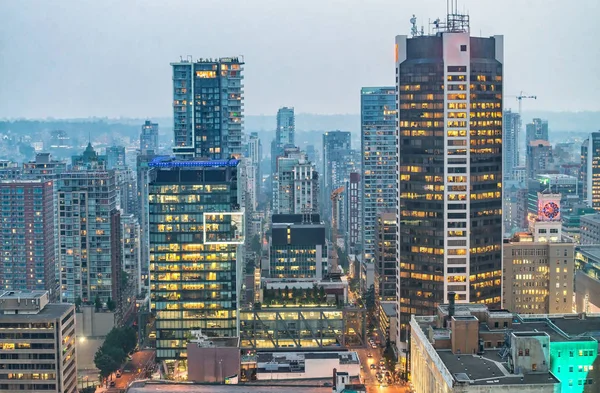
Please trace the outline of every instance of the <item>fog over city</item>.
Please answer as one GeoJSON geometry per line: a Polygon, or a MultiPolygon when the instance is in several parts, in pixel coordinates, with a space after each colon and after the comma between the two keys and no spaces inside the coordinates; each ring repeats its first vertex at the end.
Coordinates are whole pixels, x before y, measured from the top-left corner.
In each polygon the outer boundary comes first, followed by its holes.
{"type": "MultiPolygon", "coordinates": [[[[0,118],[63,118],[96,116],[119,117],[170,116],[173,86],[170,63],[188,55],[199,58],[243,55],[245,60],[245,113],[249,115],[272,114],[283,104],[296,106],[296,113],[359,113],[360,86],[394,85],[393,47],[395,34],[410,34],[410,18],[414,13],[427,34],[429,20],[446,17],[446,2],[442,0],[407,1],[403,0],[289,0],[224,1],[214,0],[190,1],[86,1],[2,0],[0,9],[0,118]]],[[[472,35],[504,35],[505,95],[516,95],[521,91],[538,96],[538,100],[527,103],[527,110],[576,111],[600,111],[600,102],[597,98],[600,82],[594,66],[600,59],[598,14],[600,6],[597,0],[560,1],[556,0],[472,0],[461,2],[459,7],[470,14],[472,35]]],[[[507,96],[506,107],[515,101],[507,96]]]]}

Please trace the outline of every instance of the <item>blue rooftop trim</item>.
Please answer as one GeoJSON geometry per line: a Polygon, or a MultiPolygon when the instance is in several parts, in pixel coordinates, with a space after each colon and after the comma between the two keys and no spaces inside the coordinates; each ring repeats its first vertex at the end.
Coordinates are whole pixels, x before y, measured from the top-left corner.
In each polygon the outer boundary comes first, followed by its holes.
{"type": "Polygon", "coordinates": [[[173,157],[165,156],[154,158],[148,165],[149,167],[160,168],[171,168],[194,167],[235,167],[239,164],[240,160],[234,159],[213,160],[199,161],[191,161],[177,160],[173,157]]]}

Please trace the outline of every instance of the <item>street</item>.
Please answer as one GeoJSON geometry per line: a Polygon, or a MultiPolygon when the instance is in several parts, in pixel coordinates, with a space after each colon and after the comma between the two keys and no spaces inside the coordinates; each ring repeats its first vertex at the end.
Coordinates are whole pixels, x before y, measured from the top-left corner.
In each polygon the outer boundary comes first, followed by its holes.
{"type": "Polygon", "coordinates": [[[382,348],[367,348],[365,349],[356,349],[360,359],[361,365],[363,365],[363,369],[361,373],[363,382],[367,388],[367,393],[408,393],[409,391],[408,387],[404,387],[396,385],[390,385],[383,388],[377,380],[376,375],[377,370],[371,370],[369,365],[373,364],[378,365],[382,357],[382,348]],[[371,353],[374,357],[369,358],[367,353],[371,353]]]}
{"type": "Polygon", "coordinates": [[[131,360],[126,362],[123,368],[121,377],[117,378],[115,374],[111,375],[110,380],[115,381],[115,386],[110,388],[103,387],[96,390],[96,393],[100,393],[104,392],[109,393],[115,393],[126,389],[129,384],[136,379],[144,377],[144,371],[145,367],[153,364],[154,358],[154,350],[142,350],[133,354],[131,360]]]}

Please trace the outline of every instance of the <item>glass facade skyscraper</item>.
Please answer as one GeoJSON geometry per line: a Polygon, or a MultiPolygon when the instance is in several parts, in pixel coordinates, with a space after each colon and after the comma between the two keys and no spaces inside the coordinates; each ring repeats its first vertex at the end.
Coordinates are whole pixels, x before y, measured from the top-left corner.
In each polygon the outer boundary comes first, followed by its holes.
{"type": "Polygon", "coordinates": [[[378,212],[396,208],[396,168],[397,154],[395,144],[396,114],[396,104],[395,87],[363,87],[361,91],[361,140],[362,162],[361,193],[362,199],[362,234],[361,239],[363,254],[363,263],[373,263],[376,244],[375,240],[378,212]]]}
{"type": "Polygon", "coordinates": [[[215,59],[201,59],[195,62],[184,60],[171,64],[173,71],[174,145],[173,151],[176,157],[186,159],[197,157],[208,159],[227,159],[233,156],[240,157],[243,152],[242,140],[243,118],[243,59],[236,57],[215,59]]]}
{"type": "Polygon", "coordinates": [[[503,36],[484,38],[472,37],[462,24],[468,16],[450,15],[447,29],[430,36],[396,36],[396,63],[398,96],[399,204],[397,212],[399,216],[398,257],[400,264],[399,291],[399,331],[402,335],[411,315],[433,315],[439,304],[447,301],[449,293],[453,292],[457,303],[484,303],[492,307],[500,307],[502,266],[502,138],[503,36]]]}
{"type": "Polygon", "coordinates": [[[244,213],[240,205],[239,160],[195,161],[175,161],[168,159],[158,158],[149,163],[152,178],[149,184],[149,224],[151,307],[156,316],[156,335],[157,359],[171,361],[186,359],[187,338],[192,329],[200,329],[209,337],[238,337],[238,314],[242,259],[240,248],[244,241],[244,213]]]}

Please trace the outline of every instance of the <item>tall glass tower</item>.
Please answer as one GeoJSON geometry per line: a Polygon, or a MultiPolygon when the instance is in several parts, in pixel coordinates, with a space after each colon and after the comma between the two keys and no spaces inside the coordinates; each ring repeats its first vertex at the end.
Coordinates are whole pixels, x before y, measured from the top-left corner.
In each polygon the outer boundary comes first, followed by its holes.
{"type": "Polygon", "coordinates": [[[192,330],[200,329],[209,337],[234,337],[239,335],[238,313],[242,263],[241,246],[244,241],[244,213],[239,204],[242,190],[240,183],[238,160],[175,160],[162,158],[155,159],[147,165],[155,170],[150,173],[152,178],[149,184],[149,226],[151,307],[156,316],[156,336],[157,359],[173,362],[186,359],[187,338],[192,330]]]}
{"type": "Polygon", "coordinates": [[[197,157],[209,159],[227,159],[233,156],[240,157],[243,152],[242,140],[243,124],[243,58],[231,57],[216,59],[200,59],[194,63],[190,58],[171,64],[173,71],[174,146],[174,153],[176,157],[187,159],[197,157]]]}
{"type": "Polygon", "coordinates": [[[395,41],[398,102],[398,154],[399,231],[397,252],[400,268],[398,295],[399,301],[399,332],[405,332],[410,314],[433,315],[438,305],[447,301],[449,294],[453,293],[456,301],[485,303],[491,307],[500,307],[502,264],[502,169],[503,36],[474,37],[469,34],[469,16],[450,14],[446,22],[440,22],[434,35],[397,36],[395,41]]]}
{"type": "MultiPolygon", "coordinates": [[[[363,263],[373,263],[376,244],[376,237],[377,217],[380,212],[396,208],[396,155],[395,138],[396,116],[396,98],[395,87],[365,87],[361,89],[361,139],[362,163],[361,194],[363,198],[362,203],[362,235],[361,240],[363,252],[363,263]]],[[[373,283],[367,283],[368,288],[373,283]]]]}

